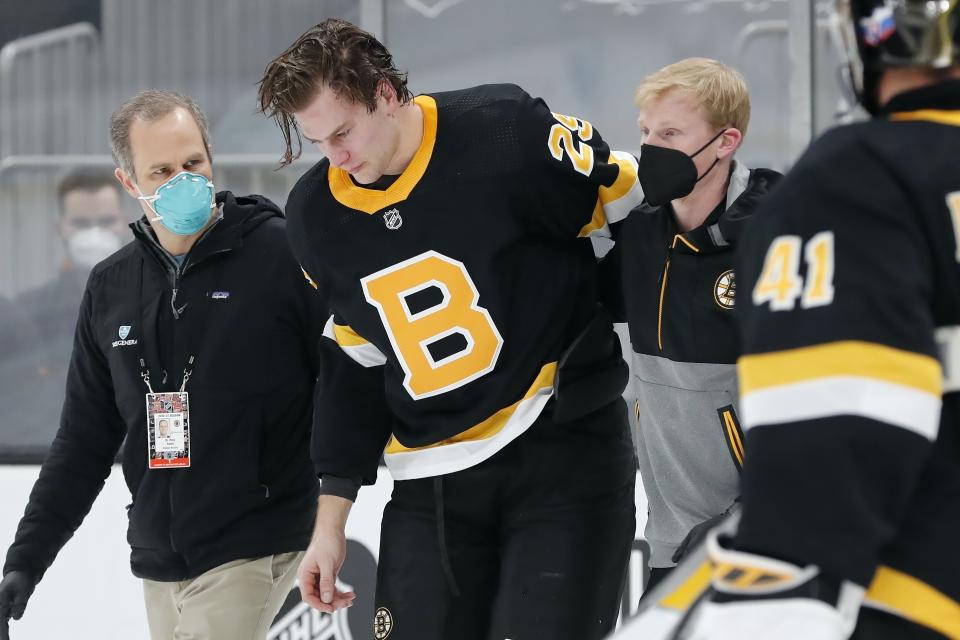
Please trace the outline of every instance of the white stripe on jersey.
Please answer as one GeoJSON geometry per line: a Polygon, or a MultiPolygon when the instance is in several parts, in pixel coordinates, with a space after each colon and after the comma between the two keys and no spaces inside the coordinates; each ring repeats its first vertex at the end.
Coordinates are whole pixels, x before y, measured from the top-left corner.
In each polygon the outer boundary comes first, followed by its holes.
{"type": "Polygon", "coordinates": [[[936,439],[939,427],[941,403],[941,397],[907,386],[865,377],[838,376],[820,378],[760,389],[744,395],[741,403],[744,431],[760,426],[846,415],[865,417],[912,431],[932,441],[936,439]]]}

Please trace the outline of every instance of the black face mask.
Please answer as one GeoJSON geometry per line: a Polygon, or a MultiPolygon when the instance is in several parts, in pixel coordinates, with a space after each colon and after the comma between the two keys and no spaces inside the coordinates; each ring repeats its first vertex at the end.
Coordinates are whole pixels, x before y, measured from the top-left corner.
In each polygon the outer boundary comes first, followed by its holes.
{"type": "Polygon", "coordinates": [[[692,192],[697,182],[706,177],[718,162],[718,157],[703,175],[699,176],[693,158],[703,151],[728,129],[723,129],[692,155],[674,149],[646,144],[642,145],[638,168],[638,179],[643,190],[646,202],[654,206],[661,206],[673,200],[685,197],[692,192]]]}

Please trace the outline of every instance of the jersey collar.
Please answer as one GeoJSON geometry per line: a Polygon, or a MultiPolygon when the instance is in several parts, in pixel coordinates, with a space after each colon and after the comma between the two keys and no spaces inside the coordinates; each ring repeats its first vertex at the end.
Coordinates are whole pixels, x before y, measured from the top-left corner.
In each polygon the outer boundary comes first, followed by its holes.
{"type": "Polygon", "coordinates": [[[435,144],[437,129],[437,109],[435,100],[427,95],[416,96],[414,101],[421,109],[423,116],[423,136],[419,147],[410,163],[391,186],[384,190],[371,189],[359,186],[352,181],[348,172],[342,169],[331,166],[328,171],[328,180],[333,197],[344,206],[370,214],[407,199],[423,176],[429,164],[435,144]]]}

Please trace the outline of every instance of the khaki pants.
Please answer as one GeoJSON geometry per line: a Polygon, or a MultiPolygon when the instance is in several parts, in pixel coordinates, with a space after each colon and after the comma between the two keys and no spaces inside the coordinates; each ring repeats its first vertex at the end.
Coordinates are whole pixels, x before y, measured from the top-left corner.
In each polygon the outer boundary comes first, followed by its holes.
{"type": "Polygon", "coordinates": [[[234,561],[218,566],[191,580],[179,582],[159,582],[144,579],[144,594],[151,640],[264,640],[270,626],[292,588],[303,552],[291,552],[262,558],[234,561]]]}

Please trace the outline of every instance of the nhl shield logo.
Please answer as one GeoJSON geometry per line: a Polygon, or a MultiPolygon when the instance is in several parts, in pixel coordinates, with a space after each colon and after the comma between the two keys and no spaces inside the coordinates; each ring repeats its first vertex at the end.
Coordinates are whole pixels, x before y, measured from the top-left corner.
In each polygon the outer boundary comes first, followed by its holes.
{"type": "Polygon", "coordinates": [[[733,270],[728,270],[721,274],[716,281],[714,292],[714,297],[717,304],[724,309],[734,309],[736,288],[735,275],[733,270]]]}
{"type": "Polygon", "coordinates": [[[402,226],[403,220],[397,208],[393,208],[384,212],[383,217],[386,227],[391,230],[397,230],[402,226]]]}
{"type": "Polygon", "coordinates": [[[118,335],[121,340],[125,340],[129,334],[131,329],[131,325],[124,325],[119,327],[118,335]]]}
{"type": "Polygon", "coordinates": [[[391,633],[393,626],[393,620],[391,612],[386,607],[381,607],[376,610],[374,618],[374,637],[378,640],[385,640],[391,633]]]}

